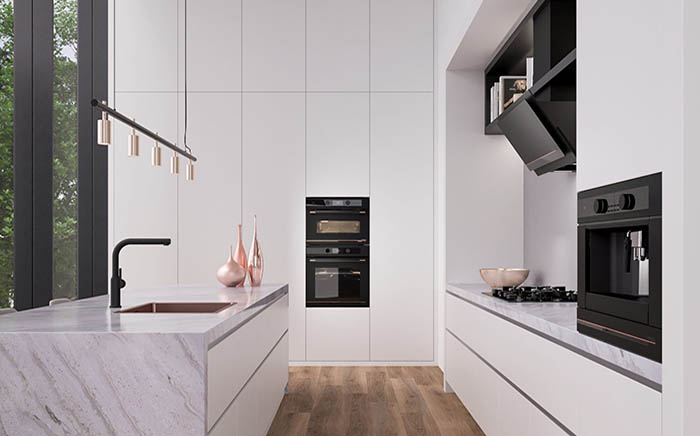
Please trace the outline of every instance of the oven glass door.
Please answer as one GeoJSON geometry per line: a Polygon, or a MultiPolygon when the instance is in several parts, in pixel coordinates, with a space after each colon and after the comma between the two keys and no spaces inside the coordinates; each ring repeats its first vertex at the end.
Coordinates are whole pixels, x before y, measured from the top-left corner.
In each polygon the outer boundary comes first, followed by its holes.
{"type": "Polygon", "coordinates": [[[351,258],[334,258],[312,257],[307,259],[307,307],[369,307],[369,263],[366,257],[351,258]]]}
{"type": "Polygon", "coordinates": [[[341,242],[364,243],[368,242],[369,238],[369,219],[367,214],[362,210],[346,211],[318,210],[317,211],[307,211],[307,224],[306,233],[308,242],[341,242]]]}

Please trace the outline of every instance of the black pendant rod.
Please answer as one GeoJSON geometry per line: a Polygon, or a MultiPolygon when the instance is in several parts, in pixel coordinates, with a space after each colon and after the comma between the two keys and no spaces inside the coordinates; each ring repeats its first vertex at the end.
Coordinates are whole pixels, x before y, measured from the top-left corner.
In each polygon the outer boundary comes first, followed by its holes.
{"type": "Polygon", "coordinates": [[[92,105],[109,114],[113,117],[125,124],[137,130],[161,144],[187,158],[195,162],[197,158],[185,150],[180,148],[141,125],[130,119],[114,109],[102,103],[95,99],[92,99],[91,103],[92,105]]]}

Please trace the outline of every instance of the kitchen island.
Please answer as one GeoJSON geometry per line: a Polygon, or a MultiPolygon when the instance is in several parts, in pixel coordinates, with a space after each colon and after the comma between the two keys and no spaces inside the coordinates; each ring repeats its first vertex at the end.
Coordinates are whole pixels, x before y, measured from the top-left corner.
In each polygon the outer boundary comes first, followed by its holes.
{"type": "Polygon", "coordinates": [[[445,379],[447,387],[454,390],[486,434],[589,435],[612,434],[656,435],[661,433],[662,399],[661,364],[581,334],[576,331],[576,303],[509,303],[484,294],[491,290],[485,284],[448,284],[446,292],[446,362],[445,379]],[[514,411],[503,415],[502,410],[514,411]]]}
{"type": "Polygon", "coordinates": [[[116,313],[109,309],[107,295],[12,314],[0,316],[0,435],[30,434],[35,435],[185,435],[264,434],[273,418],[286,387],[288,369],[288,285],[269,285],[252,288],[223,288],[217,285],[179,286],[122,291],[122,304],[124,309],[152,302],[229,302],[234,304],[216,313],[116,313]]]}

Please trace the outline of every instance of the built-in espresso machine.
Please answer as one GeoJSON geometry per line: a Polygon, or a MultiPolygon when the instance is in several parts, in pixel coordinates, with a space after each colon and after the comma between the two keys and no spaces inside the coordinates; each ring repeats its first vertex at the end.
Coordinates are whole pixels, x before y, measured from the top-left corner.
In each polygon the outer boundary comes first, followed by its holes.
{"type": "Polygon", "coordinates": [[[659,173],[578,193],[578,295],[577,328],[579,332],[657,361],[661,363],[662,279],[662,177],[659,173]]]}

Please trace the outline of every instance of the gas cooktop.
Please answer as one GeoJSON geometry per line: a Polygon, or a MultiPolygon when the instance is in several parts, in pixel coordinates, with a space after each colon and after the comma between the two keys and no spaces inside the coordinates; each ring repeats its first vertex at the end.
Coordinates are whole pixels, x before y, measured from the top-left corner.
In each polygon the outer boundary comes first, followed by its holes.
{"type": "Polygon", "coordinates": [[[488,295],[511,302],[577,302],[577,293],[573,290],[568,290],[563,286],[523,286],[521,287],[507,287],[494,289],[489,292],[484,293],[488,295]]]}

